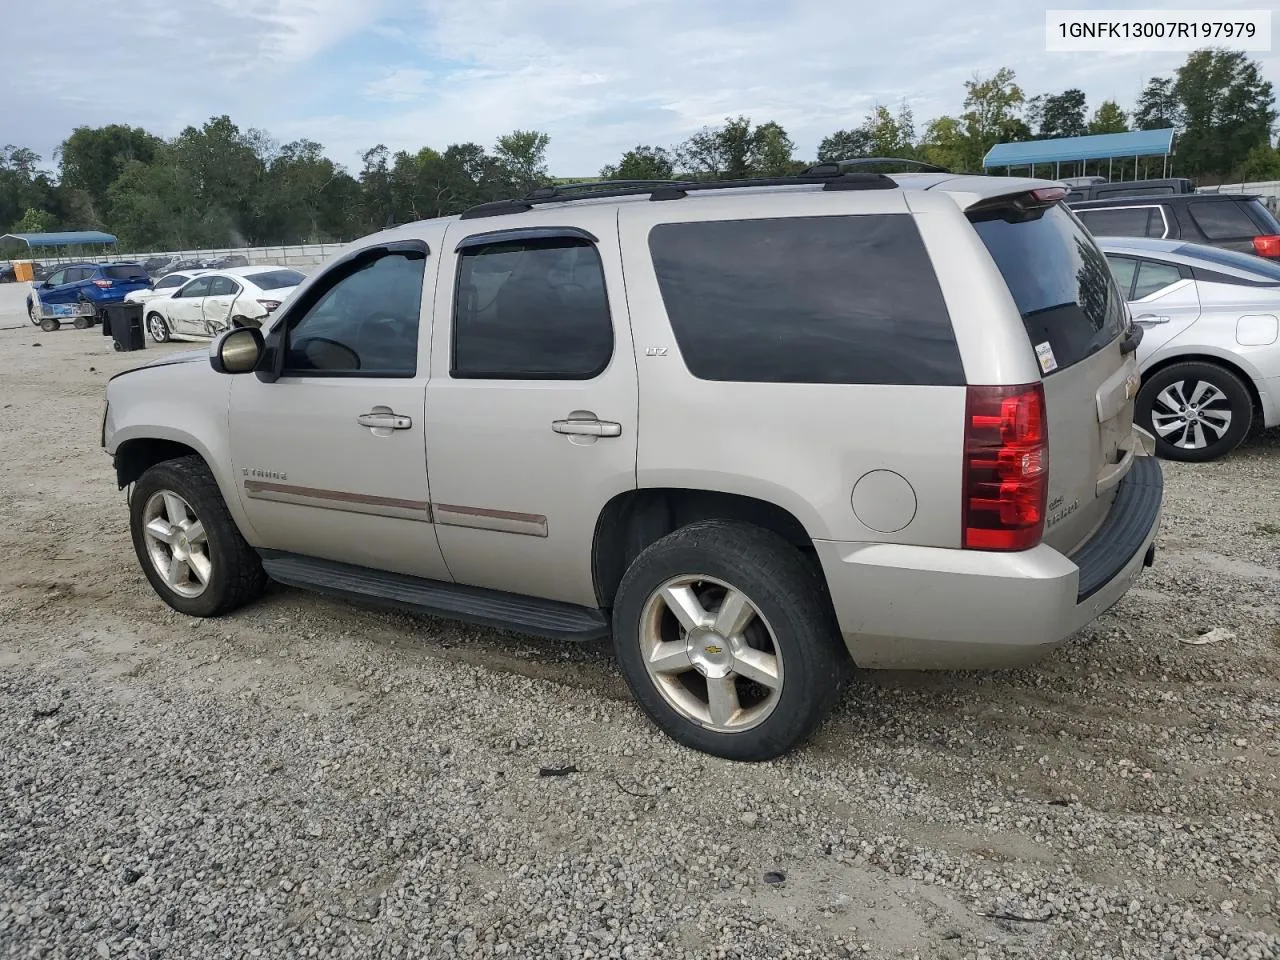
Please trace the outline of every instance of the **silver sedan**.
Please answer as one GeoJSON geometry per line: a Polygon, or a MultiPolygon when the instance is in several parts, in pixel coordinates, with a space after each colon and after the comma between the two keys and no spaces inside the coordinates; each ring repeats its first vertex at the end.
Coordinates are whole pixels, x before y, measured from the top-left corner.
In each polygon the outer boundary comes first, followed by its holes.
{"type": "Polygon", "coordinates": [[[1280,425],[1280,266],[1258,257],[1202,245],[1167,240],[1097,237],[1135,322],[1144,329],[1137,353],[1143,382],[1135,408],[1135,420],[1157,437],[1157,455],[1173,460],[1208,461],[1229,453],[1249,434],[1280,425]]]}

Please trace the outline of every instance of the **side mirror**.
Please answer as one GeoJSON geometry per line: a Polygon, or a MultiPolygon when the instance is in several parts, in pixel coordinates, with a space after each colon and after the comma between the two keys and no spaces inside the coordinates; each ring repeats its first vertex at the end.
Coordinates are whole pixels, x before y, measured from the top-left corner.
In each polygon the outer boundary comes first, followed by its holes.
{"type": "Polygon", "coordinates": [[[264,350],[264,341],[260,331],[256,328],[237,328],[224,333],[212,342],[209,356],[210,364],[216,372],[226,374],[242,374],[254,371],[262,357],[264,350]]]}

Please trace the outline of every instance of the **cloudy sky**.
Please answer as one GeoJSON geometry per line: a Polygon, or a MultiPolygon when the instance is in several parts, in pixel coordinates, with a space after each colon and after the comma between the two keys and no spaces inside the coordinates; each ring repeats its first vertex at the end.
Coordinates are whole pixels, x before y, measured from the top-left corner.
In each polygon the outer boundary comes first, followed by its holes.
{"type": "MultiPolygon", "coordinates": [[[[498,135],[516,128],[537,128],[551,134],[550,164],[553,175],[591,175],[637,142],[669,146],[701,127],[738,114],[780,122],[795,139],[799,157],[811,157],[824,134],[858,124],[873,104],[910,102],[921,130],[928,117],[960,110],[964,79],[1010,65],[1027,95],[1078,86],[1087,92],[1091,109],[1107,97],[1130,107],[1148,76],[1172,72],[1185,53],[1106,54],[1045,52],[1044,10],[1023,0],[919,0],[875,5],[812,0],[203,0],[45,0],[19,4],[6,15],[5,94],[0,100],[0,141],[32,147],[51,165],[55,147],[78,124],[133,123],[165,136],[224,112],[243,127],[263,127],[281,141],[304,137],[320,141],[334,159],[358,170],[360,151],[380,141],[395,149],[473,141],[489,146],[498,135]]],[[[1193,3],[1146,3],[1147,8],[1267,9],[1271,2],[1199,0],[1193,3]]],[[[1280,54],[1256,53],[1267,77],[1280,89],[1280,54]]],[[[1095,1],[1053,7],[1125,8],[1095,1]]]]}

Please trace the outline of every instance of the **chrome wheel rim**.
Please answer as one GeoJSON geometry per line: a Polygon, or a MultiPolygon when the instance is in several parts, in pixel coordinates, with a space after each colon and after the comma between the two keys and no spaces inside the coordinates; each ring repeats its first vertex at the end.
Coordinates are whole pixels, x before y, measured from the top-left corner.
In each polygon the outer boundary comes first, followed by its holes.
{"type": "Polygon", "coordinates": [[[648,676],[667,703],[683,717],[718,733],[739,733],[763,723],[777,706],[783,683],[783,659],[776,635],[756,605],[740,590],[720,580],[702,575],[684,575],[668,580],[652,593],[642,612],[639,633],[641,654],[648,676]]]}
{"type": "Polygon", "coordinates": [[[145,504],[142,521],[146,550],[153,567],[169,588],[179,595],[188,598],[197,598],[206,590],[213,571],[206,534],[201,522],[185,499],[172,491],[162,490],[151,495],[145,504]]]}
{"type": "Polygon", "coordinates": [[[1233,416],[1230,401],[1224,392],[1212,383],[1201,380],[1180,380],[1170,384],[1156,395],[1152,409],[1152,424],[1156,433],[1168,443],[1180,449],[1201,450],[1221,440],[1230,428],[1233,416]]]}
{"type": "Polygon", "coordinates": [[[163,342],[165,338],[165,327],[163,322],[158,315],[153,314],[149,320],[149,330],[151,335],[156,342],[163,342]]]}

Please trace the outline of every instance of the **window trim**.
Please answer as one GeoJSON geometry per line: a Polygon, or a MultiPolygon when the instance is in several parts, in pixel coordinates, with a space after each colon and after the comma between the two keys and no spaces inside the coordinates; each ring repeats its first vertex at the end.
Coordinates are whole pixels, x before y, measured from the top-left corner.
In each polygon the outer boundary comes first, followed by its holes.
{"type": "MultiPolygon", "coordinates": [[[[416,238],[401,240],[381,243],[351,251],[332,261],[324,270],[310,278],[300,293],[272,325],[266,336],[264,356],[255,374],[261,382],[272,383],[284,376],[303,379],[412,379],[420,375],[416,356],[412,373],[372,373],[363,370],[341,371],[293,371],[285,368],[284,363],[288,350],[288,335],[291,328],[298,322],[335,286],[364,267],[388,256],[403,255],[408,259],[422,259],[423,263],[423,292],[427,289],[426,264],[432,253],[426,241],[416,238]]],[[[420,303],[418,344],[420,345],[422,317],[420,303]]]]}
{"type": "Polygon", "coordinates": [[[604,259],[599,248],[599,240],[588,232],[577,228],[516,228],[510,230],[490,231],[486,234],[476,234],[471,236],[509,235],[498,241],[491,240],[475,246],[487,246],[497,242],[518,242],[523,239],[577,239],[585,241],[597,255],[611,336],[610,351],[600,367],[588,376],[567,377],[554,373],[485,374],[458,373],[457,368],[457,315],[462,267],[466,250],[455,247],[455,264],[450,315],[449,370],[450,379],[458,380],[510,382],[514,381],[584,383],[598,379],[610,368],[618,350],[617,327],[609,294],[608,278],[604,268],[604,259]],[[556,231],[546,236],[530,236],[534,231],[549,229],[556,231]]]}
{"type": "MultiPolygon", "coordinates": [[[[1159,212],[1163,225],[1163,232],[1160,237],[1151,239],[1168,239],[1170,230],[1168,217],[1163,204],[1120,204],[1120,205],[1101,207],[1092,207],[1073,211],[1078,216],[1096,212],[1104,212],[1116,210],[1149,209],[1155,209],[1159,212]]],[[[1085,223],[1083,215],[1080,219],[1085,223]]]]}
{"type": "Polygon", "coordinates": [[[478,246],[518,241],[524,239],[545,239],[568,238],[582,239],[598,247],[599,239],[588,230],[571,226],[538,226],[496,230],[471,234],[460,239],[454,249],[455,253],[478,246]]]}

